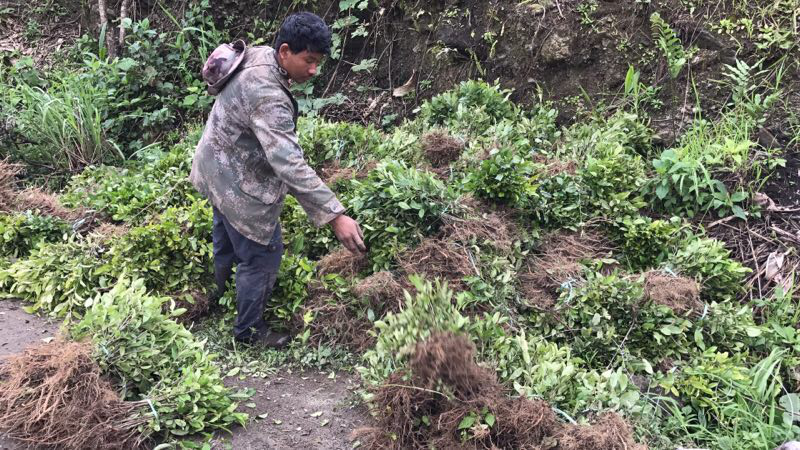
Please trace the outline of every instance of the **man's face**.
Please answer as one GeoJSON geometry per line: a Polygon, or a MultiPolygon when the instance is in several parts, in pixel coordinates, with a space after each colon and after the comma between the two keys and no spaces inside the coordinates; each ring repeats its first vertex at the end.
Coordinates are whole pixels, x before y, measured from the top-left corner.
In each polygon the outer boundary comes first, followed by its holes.
{"type": "Polygon", "coordinates": [[[304,50],[298,53],[292,52],[288,45],[284,43],[280,47],[279,52],[283,69],[286,70],[291,80],[297,83],[302,83],[313,77],[317,72],[317,68],[324,55],[320,53],[304,50]]]}

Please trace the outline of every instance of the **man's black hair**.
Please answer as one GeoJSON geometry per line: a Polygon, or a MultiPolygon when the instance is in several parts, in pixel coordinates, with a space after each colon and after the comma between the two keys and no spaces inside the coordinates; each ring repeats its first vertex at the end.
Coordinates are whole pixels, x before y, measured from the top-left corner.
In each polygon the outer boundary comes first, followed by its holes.
{"type": "Polygon", "coordinates": [[[285,42],[293,53],[299,53],[305,50],[316,53],[327,54],[330,52],[331,40],[331,32],[329,28],[319,16],[309,12],[300,12],[288,16],[282,24],[277,36],[274,49],[278,50],[285,42]]]}

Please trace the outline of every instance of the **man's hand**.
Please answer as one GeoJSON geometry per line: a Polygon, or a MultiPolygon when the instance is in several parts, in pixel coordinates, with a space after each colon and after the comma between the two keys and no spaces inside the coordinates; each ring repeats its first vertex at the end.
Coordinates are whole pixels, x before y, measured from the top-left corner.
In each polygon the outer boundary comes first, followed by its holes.
{"type": "Polygon", "coordinates": [[[329,223],[331,226],[337,239],[352,253],[365,253],[367,250],[363,240],[363,234],[357,222],[351,218],[343,214],[338,216],[329,223]]]}

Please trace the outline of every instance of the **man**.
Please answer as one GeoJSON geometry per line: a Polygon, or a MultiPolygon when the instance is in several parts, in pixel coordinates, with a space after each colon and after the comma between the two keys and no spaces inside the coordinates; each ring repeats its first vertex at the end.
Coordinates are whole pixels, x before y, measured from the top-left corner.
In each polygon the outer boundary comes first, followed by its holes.
{"type": "MultiPolygon", "coordinates": [[[[213,207],[213,247],[217,295],[221,296],[231,275],[233,264],[237,264],[236,281],[237,316],[234,327],[234,339],[244,343],[280,347],[288,343],[289,335],[270,331],[263,318],[265,303],[270,296],[278,274],[283,248],[279,218],[286,193],[292,194],[317,226],[330,225],[338,239],[352,252],[366,252],[358,223],[344,214],[344,207],[306,162],[296,136],[297,104],[289,90],[290,82],[302,83],[316,74],[318,64],[330,48],[331,34],[323,20],[312,13],[298,13],[287,18],[279,31],[274,49],[269,47],[248,48],[237,56],[236,64],[222,65],[224,73],[214,77],[208,91],[219,92],[194,155],[190,179],[197,190],[208,198],[213,207]]],[[[204,77],[210,63],[215,62],[213,54],[204,70],[204,77]]]]}

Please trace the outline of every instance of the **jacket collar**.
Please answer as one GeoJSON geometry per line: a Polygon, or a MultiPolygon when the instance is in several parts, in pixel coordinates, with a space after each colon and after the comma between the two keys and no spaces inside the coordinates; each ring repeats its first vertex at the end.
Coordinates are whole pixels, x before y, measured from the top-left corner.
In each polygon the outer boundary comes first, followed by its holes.
{"type": "Polygon", "coordinates": [[[272,47],[266,46],[256,46],[248,49],[246,57],[242,64],[246,68],[261,66],[266,66],[280,84],[288,91],[290,86],[288,73],[279,65],[277,58],[277,53],[272,47]]]}

